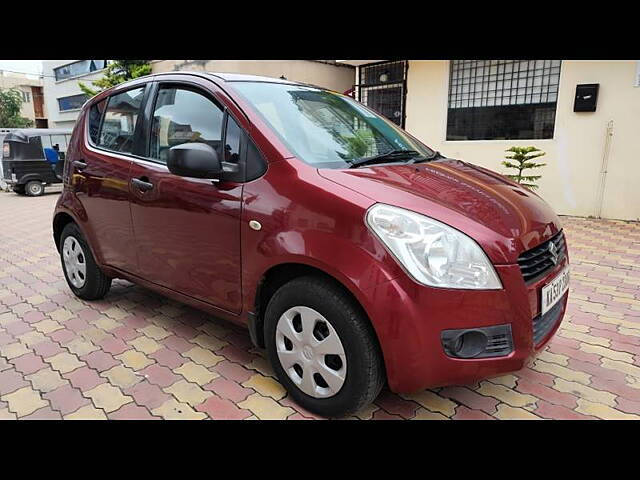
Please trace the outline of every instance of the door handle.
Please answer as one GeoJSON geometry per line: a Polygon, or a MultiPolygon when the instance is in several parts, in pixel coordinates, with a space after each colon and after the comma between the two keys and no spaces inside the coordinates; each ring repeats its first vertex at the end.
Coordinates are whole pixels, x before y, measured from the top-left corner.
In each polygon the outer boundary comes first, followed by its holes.
{"type": "Polygon", "coordinates": [[[75,160],[77,161],[73,161],[73,165],[79,169],[83,169],[87,167],[87,163],[79,160],[75,160]]]}
{"type": "Polygon", "coordinates": [[[146,180],[149,180],[145,177],[141,177],[143,178],[134,178],[132,179],[132,183],[138,187],[138,189],[144,192],[148,191],[152,189],[153,189],[154,185],[146,180]]]}

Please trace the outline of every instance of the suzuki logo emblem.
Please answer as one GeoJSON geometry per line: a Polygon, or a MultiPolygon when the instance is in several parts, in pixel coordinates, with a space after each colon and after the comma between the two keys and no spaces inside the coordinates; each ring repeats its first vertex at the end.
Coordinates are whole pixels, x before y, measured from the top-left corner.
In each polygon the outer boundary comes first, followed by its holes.
{"type": "Polygon", "coordinates": [[[548,250],[551,255],[551,260],[555,266],[558,262],[558,254],[556,245],[552,242],[550,242],[548,248],[548,250]]]}

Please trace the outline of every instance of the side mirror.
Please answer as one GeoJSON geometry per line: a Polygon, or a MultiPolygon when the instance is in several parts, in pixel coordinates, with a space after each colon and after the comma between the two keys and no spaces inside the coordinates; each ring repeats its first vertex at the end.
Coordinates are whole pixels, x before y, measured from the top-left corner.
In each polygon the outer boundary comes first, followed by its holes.
{"type": "Polygon", "coordinates": [[[203,143],[186,143],[170,148],[167,162],[167,166],[170,172],[176,175],[187,177],[200,178],[205,178],[209,179],[218,177],[222,174],[223,170],[222,164],[215,149],[208,145],[203,143]]]}

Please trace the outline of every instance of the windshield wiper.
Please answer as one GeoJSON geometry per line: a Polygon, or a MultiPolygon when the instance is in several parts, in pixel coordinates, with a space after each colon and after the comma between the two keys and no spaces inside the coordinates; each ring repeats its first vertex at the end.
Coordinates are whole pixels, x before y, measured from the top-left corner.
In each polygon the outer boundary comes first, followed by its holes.
{"type": "Polygon", "coordinates": [[[355,160],[348,162],[350,163],[349,168],[356,168],[365,164],[378,163],[385,160],[392,159],[400,157],[411,156],[411,158],[418,156],[421,158],[426,158],[421,156],[420,152],[413,150],[394,150],[386,153],[369,157],[365,157],[355,160]]]}
{"type": "Polygon", "coordinates": [[[417,162],[426,161],[430,161],[434,160],[438,158],[446,158],[439,151],[435,151],[434,153],[428,156],[424,157],[415,157],[411,159],[406,163],[408,164],[412,164],[417,162]]]}

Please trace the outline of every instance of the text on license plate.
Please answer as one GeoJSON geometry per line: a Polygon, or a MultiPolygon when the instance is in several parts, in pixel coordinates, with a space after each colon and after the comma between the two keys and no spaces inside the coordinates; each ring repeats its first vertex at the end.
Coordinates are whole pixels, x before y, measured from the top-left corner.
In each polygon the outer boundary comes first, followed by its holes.
{"type": "Polygon", "coordinates": [[[550,309],[560,300],[568,289],[569,285],[569,267],[567,266],[548,284],[543,287],[541,293],[541,314],[545,314],[550,309]]]}

